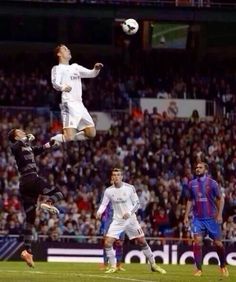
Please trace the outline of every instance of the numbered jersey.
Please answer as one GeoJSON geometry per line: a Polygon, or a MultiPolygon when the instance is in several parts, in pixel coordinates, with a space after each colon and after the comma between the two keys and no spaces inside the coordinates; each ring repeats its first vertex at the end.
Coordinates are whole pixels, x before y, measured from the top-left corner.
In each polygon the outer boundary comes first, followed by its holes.
{"type": "Polygon", "coordinates": [[[122,186],[118,188],[112,185],[113,186],[108,187],[105,191],[103,199],[98,211],[99,213],[103,213],[110,201],[112,203],[113,211],[113,219],[122,219],[124,215],[124,214],[128,213],[132,214],[132,217],[136,217],[134,213],[132,212],[136,210],[136,209],[139,204],[139,200],[135,189],[134,186],[124,182],[122,182],[122,186]]]}

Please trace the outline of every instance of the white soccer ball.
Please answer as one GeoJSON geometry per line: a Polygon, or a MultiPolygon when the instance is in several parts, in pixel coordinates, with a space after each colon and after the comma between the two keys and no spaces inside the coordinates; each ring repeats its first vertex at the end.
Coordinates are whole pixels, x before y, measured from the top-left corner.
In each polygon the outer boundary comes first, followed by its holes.
{"type": "Polygon", "coordinates": [[[138,22],[134,19],[133,19],[129,18],[131,19],[126,19],[122,24],[122,28],[124,32],[128,35],[132,35],[136,33],[138,31],[139,27],[139,26],[138,22]]]}

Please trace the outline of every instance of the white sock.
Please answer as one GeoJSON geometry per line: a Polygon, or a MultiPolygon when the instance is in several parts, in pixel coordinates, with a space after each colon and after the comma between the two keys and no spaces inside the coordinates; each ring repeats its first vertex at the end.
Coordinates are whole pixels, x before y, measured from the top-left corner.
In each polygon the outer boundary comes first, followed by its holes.
{"type": "Polygon", "coordinates": [[[87,136],[86,138],[84,131],[81,131],[76,134],[75,135],[75,140],[77,141],[81,141],[89,139],[88,138],[87,136]]]}
{"type": "MultiPolygon", "coordinates": [[[[84,131],[82,131],[78,132],[76,135],[75,133],[74,140],[76,141],[80,141],[87,140],[88,138],[87,136],[86,138],[84,131]]],[[[58,134],[54,136],[53,135],[52,139],[57,141],[61,143],[66,142],[63,134],[58,134]]]]}
{"type": "Polygon", "coordinates": [[[115,252],[113,248],[114,247],[109,247],[111,248],[105,248],[106,253],[110,264],[112,268],[113,267],[116,268],[117,261],[116,259],[115,252]]]}
{"type": "Polygon", "coordinates": [[[153,253],[151,249],[148,244],[144,247],[142,247],[142,250],[144,254],[150,263],[151,265],[156,263],[155,262],[155,261],[153,253]]]}
{"type": "Polygon", "coordinates": [[[58,134],[54,136],[50,139],[52,139],[55,140],[61,143],[65,142],[63,134],[58,134]]]}

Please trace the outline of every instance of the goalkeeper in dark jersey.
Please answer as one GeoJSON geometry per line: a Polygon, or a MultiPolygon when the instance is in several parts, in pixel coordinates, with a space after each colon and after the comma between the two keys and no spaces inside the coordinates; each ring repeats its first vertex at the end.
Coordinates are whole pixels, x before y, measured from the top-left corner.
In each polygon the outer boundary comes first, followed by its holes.
{"type": "Polygon", "coordinates": [[[44,178],[40,177],[37,173],[37,168],[35,160],[35,156],[40,154],[47,149],[57,145],[55,141],[53,140],[41,146],[32,146],[31,143],[35,138],[32,134],[27,134],[23,131],[19,129],[12,129],[8,134],[9,141],[11,142],[11,146],[12,152],[15,157],[20,177],[20,183],[19,190],[21,195],[23,207],[26,215],[26,220],[23,233],[24,237],[24,249],[21,254],[21,258],[31,267],[34,267],[33,257],[31,248],[32,240],[32,228],[34,224],[36,216],[36,211],[38,196],[41,195],[47,196],[47,201],[41,203],[40,208],[57,215],[60,211],[53,204],[62,199],[63,199],[63,193],[56,187],[50,186],[44,178]]]}

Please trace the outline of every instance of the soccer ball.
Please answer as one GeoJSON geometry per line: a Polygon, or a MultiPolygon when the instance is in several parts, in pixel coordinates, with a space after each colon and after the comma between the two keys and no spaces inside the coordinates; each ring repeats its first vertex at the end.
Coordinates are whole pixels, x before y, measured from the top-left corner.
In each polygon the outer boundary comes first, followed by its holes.
{"type": "Polygon", "coordinates": [[[128,19],[127,19],[121,24],[122,26],[123,31],[128,35],[132,35],[136,33],[138,31],[139,27],[139,26],[138,22],[134,19],[130,19],[132,18],[128,19]]]}

